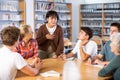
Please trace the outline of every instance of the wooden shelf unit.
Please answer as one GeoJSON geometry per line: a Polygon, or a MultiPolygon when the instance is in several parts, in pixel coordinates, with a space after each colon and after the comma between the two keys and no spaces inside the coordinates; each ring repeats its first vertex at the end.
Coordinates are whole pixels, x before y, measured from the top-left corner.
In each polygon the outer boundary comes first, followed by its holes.
{"type": "Polygon", "coordinates": [[[9,25],[16,25],[14,26],[18,27],[22,24],[25,24],[25,16],[26,18],[25,13],[25,1],[23,0],[0,0],[0,27],[1,25],[0,30],[9,25]]]}
{"type": "Polygon", "coordinates": [[[94,35],[96,35],[102,37],[102,30],[101,32],[103,24],[102,21],[102,15],[103,17],[102,12],[102,4],[83,4],[81,5],[80,6],[80,28],[83,27],[89,27],[93,29],[94,33],[94,35]]]}
{"type": "Polygon", "coordinates": [[[108,36],[109,38],[110,28],[110,24],[113,22],[120,22],[120,2],[116,3],[118,2],[114,3],[107,3],[91,4],[81,4],[80,7],[80,27],[87,27],[85,26],[90,27],[93,29],[94,33],[95,36],[99,36],[101,37],[103,41],[109,40],[108,36]]]}
{"type": "Polygon", "coordinates": [[[26,24],[26,5],[25,0],[19,0],[19,7],[21,11],[20,16],[21,14],[21,18],[23,19],[23,21],[19,23],[21,24],[26,24]]]}

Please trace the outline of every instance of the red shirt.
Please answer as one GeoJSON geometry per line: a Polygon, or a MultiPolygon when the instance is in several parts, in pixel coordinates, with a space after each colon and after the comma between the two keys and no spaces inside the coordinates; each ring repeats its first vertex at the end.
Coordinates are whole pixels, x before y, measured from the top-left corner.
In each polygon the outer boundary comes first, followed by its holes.
{"type": "Polygon", "coordinates": [[[24,41],[20,41],[18,45],[18,47],[16,47],[16,51],[19,53],[26,59],[33,57],[38,57],[38,44],[36,40],[35,39],[31,39],[30,41],[29,39],[28,46],[29,47],[26,46],[24,41]]]}

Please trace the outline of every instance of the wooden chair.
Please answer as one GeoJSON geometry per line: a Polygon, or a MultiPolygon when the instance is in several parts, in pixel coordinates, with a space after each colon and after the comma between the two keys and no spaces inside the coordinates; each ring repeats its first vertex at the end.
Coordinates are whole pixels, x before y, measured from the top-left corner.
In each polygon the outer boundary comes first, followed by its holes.
{"type": "Polygon", "coordinates": [[[95,41],[98,47],[98,52],[101,51],[102,47],[103,49],[103,44],[102,39],[98,36],[93,36],[92,40],[95,41]]]}

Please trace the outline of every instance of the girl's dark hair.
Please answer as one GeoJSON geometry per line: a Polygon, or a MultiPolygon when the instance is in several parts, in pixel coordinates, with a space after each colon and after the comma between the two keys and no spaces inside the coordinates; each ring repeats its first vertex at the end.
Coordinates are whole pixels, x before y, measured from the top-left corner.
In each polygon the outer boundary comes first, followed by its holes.
{"type": "MultiPolygon", "coordinates": [[[[46,14],[45,20],[46,19],[47,21],[47,18],[52,17],[50,16],[57,18],[57,20],[59,20],[59,16],[57,12],[52,10],[50,12],[49,10],[46,14]]],[[[47,23],[47,22],[46,21],[46,23],[47,23]]]]}

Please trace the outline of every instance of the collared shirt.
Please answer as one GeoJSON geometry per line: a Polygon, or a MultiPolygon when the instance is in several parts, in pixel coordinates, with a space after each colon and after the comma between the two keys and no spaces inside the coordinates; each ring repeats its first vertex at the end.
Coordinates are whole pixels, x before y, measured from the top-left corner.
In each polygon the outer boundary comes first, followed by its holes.
{"type": "Polygon", "coordinates": [[[51,28],[48,27],[46,23],[46,25],[47,29],[52,36],[55,31],[57,26],[55,26],[51,28]]]}
{"type": "MultiPolygon", "coordinates": [[[[114,75],[114,74],[116,71],[116,70],[120,68],[120,55],[117,55],[113,58],[112,59],[108,65],[100,70],[98,74],[99,76],[103,77],[107,76],[114,75]]],[[[117,74],[117,76],[118,76],[118,75],[117,74]]]]}
{"type": "Polygon", "coordinates": [[[30,41],[29,39],[28,46],[26,46],[24,41],[20,41],[18,45],[18,47],[16,47],[16,51],[22,55],[25,59],[27,59],[31,57],[37,57],[38,55],[38,45],[36,40],[35,39],[31,39],[30,41]]]}
{"type": "Polygon", "coordinates": [[[111,53],[111,49],[110,45],[111,41],[109,39],[108,43],[107,41],[100,53],[101,54],[104,56],[103,60],[106,61],[110,61],[114,56],[115,58],[115,55],[112,51],[111,53]]]}

